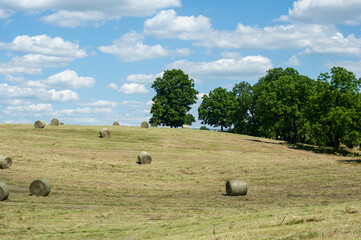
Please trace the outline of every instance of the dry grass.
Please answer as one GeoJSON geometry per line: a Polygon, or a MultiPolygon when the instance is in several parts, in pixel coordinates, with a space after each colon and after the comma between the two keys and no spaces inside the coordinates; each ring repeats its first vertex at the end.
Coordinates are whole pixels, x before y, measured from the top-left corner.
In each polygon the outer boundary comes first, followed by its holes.
{"type": "Polygon", "coordinates": [[[104,139],[98,137],[99,126],[64,126],[60,128],[45,128],[39,131],[31,125],[0,125],[0,153],[13,158],[12,168],[0,171],[2,181],[8,185],[11,192],[8,200],[1,202],[0,222],[1,226],[0,239],[208,239],[361,239],[361,208],[360,197],[361,167],[356,158],[337,156],[290,148],[282,142],[240,135],[207,131],[158,128],[149,128],[146,135],[140,127],[109,127],[113,137],[104,139]],[[47,178],[52,184],[52,191],[48,197],[29,196],[29,185],[32,179],[47,178]],[[245,179],[249,190],[246,196],[225,196],[225,182],[230,179],[245,179]],[[151,165],[140,165],[136,163],[138,153],[143,150],[151,153],[153,160],[151,165]],[[347,164],[350,159],[356,164],[347,164]]]}

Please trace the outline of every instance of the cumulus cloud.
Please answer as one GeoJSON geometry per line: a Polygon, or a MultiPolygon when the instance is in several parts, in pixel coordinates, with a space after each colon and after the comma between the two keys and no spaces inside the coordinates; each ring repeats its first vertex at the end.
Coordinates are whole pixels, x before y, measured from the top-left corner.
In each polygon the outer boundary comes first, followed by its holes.
{"type": "Polygon", "coordinates": [[[353,61],[347,60],[343,60],[341,61],[332,62],[330,61],[328,62],[323,65],[323,67],[330,69],[335,66],[338,66],[343,67],[349,71],[353,72],[357,77],[361,77],[361,60],[353,61]]]}
{"type": "Polygon", "coordinates": [[[89,21],[94,23],[110,19],[119,19],[123,16],[149,16],[161,9],[173,7],[181,7],[181,0],[142,0],[138,1],[126,0],[106,0],[101,2],[101,4],[96,0],[80,0],[74,1],[70,0],[56,1],[51,1],[41,0],[35,1],[19,0],[15,1],[5,0],[0,0],[0,8],[15,11],[40,12],[49,10],[54,12],[41,18],[44,22],[65,27],[74,27],[86,25],[89,21]]]}
{"type": "Polygon", "coordinates": [[[190,54],[190,49],[183,49],[169,50],[164,48],[159,44],[151,46],[143,44],[144,36],[135,32],[131,32],[123,35],[120,39],[113,41],[113,45],[107,46],[101,46],[98,48],[101,52],[106,53],[112,54],[118,57],[122,61],[128,62],[132,62],[136,61],[156,58],[165,57],[172,55],[182,56],[186,56],[190,54]]]}
{"type": "MultiPolygon", "coordinates": [[[[273,50],[280,49],[298,49],[305,54],[353,55],[360,55],[361,51],[361,38],[358,38],[351,34],[345,36],[333,25],[328,25],[297,22],[290,24],[270,26],[265,27],[249,26],[239,23],[234,31],[217,30],[213,29],[208,19],[202,16],[197,17],[191,16],[178,16],[174,10],[162,11],[154,17],[147,20],[144,25],[144,33],[160,38],[175,38],[185,40],[193,40],[195,46],[203,46],[209,48],[238,49],[269,49],[273,50]]],[[[322,6],[329,1],[333,2],[333,7],[337,9],[336,1],[327,0],[305,1],[300,2],[307,2],[307,6],[315,1],[315,6],[322,6]]],[[[350,2],[357,2],[355,1],[349,1],[348,8],[352,8],[350,2]]],[[[319,8],[315,8],[319,12],[323,12],[319,8]]],[[[361,17],[356,10],[357,16],[361,17]]]]}
{"type": "Polygon", "coordinates": [[[179,68],[193,76],[204,78],[213,78],[236,79],[253,80],[264,74],[268,69],[272,68],[271,60],[265,57],[261,56],[248,56],[241,58],[236,59],[228,58],[223,58],[215,61],[209,62],[193,62],[185,60],[177,61],[167,66],[169,68],[179,68]]]}
{"type": "Polygon", "coordinates": [[[289,14],[285,16],[281,16],[278,20],[285,21],[299,21],[309,23],[324,23],[328,24],[332,23],[335,24],[340,23],[348,25],[355,25],[361,23],[361,1],[359,0],[318,0],[298,0],[293,3],[293,8],[289,10],[289,14]]]}
{"type": "Polygon", "coordinates": [[[113,112],[113,110],[112,108],[108,108],[100,107],[102,108],[94,107],[82,107],[84,108],[68,109],[64,109],[59,111],[59,113],[68,115],[79,114],[92,114],[105,113],[109,113],[113,112]]]}
{"type": "Polygon", "coordinates": [[[91,77],[87,77],[79,76],[78,75],[75,71],[70,70],[66,70],[64,71],[59,73],[51,76],[46,79],[47,80],[37,81],[37,82],[47,87],[51,87],[72,88],[77,89],[82,88],[93,87],[95,84],[95,79],[91,77]]]}
{"type": "Polygon", "coordinates": [[[79,45],[68,41],[64,41],[61,37],[57,37],[53,38],[48,36],[44,34],[44,35],[31,36],[25,35],[20,35],[14,38],[12,42],[8,43],[4,42],[0,42],[0,48],[15,52],[18,52],[32,54],[37,54],[51,56],[65,57],[74,59],[77,58],[82,58],[88,55],[85,50],[79,49],[79,45]]]}
{"type": "Polygon", "coordinates": [[[146,88],[145,85],[135,83],[131,83],[129,84],[125,84],[121,86],[118,90],[120,92],[126,94],[145,94],[149,92],[146,88]]]}
{"type": "Polygon", "coordinates": [[[300,65],[300,63],[298,57],[294,55],[295,56],[291,56],[289,60],[288,58],[288,61],[284,64],[292,66],[296,66],[300,65]]]}
{"type": "Polygon", "coordinates": [[[13,13],[13,11],[2,9],[0,9],[0,19],[4,19],[10,17],[13,13]]]}
{"type": "Polygon", "coordinates": [[[12,66],[11,64],[7,63],[1,63],[0,61],[0,74],[7,75],[20,75],[27,74],[34,75],[43,73],[41,68],[36,68],[17,66],[12,66]]]}
{"type": "Polygon", "coordinates": [[[163,72],[156,74],[136,74],[128,75],[126,79],[126,81],[136,83],[141,83],[143,84],[152,83],[156,78],[161,77],[163,76],[163,72]]]}
{"type": "Polygon", "coordinates": [[[101,100],[96,100],[98,101],[93,101],[89,103],[81,103],[80,105],[86,106],[97,107],[108,107],[113,108],[117,107],[117,103],[113,101],[101,100]]]}
{"type": "Polygon", "coordinates": [[[107,87],[122,93],[127,94],[146,94],[149,92],[143,84],[139,84],[135,83],[125,84],[119,87],[119,86],[114,83],[110,83],[107,87]]]}
{"type": "Polygon", "coordinates": [[[0,85],[0,95],[4,99],[33,99],[51,101],[57,102],[74,101],[80,99],[77,93],[70,90],[57,91],[53,89],[49,90],[42,88],[38,88],[22,87],[9,85],[5,83],[0,85]]]}
{"type": "Polygon", "coordinates": [[[47,92],[51,93],[51,100],[56,102],[60,102],[75,101],[79,99],[79,97],[77,93],[73,91],[69,90],[56,91],[55,89],[52,89],[47,92]]]}
{"type": "Polygon", "coordinates": [[[203,38],[206,33],[210,32],[211,26],[209,18],[199,15],[198,17],[192,16],[177,16],[177,13],[172,9],[170,10],[164,10],[162,11],[152,18],[146,20],[144,24],[144,30],[145,34],[153,36],[159,38],[178,38],[184,40],[194,40],[203,38]]]}
{"type": "Polygon", "coordinates": [[[18,115],[26,113],[27,114],[46,113],[53,112],[54,110],[52,104],[47,104],[39,103],[37,104],[31,104],[12,106],[8,106],[4,111],[5,114],[12,115],[18,115]]]}
{"type": "Polygon", "coordinates": [[[255,49],[259,48],[268,49],[299,49],[307,54],[331,54],[354,55],[359,55],[361,52],[361,39],[356,37],[352,34],[345,37],[333,26],[328,25],[306,24],[299,24],[279,25],[271,27],[265,27],[263,28],[247,26],[239,23],[237,29],[234,31],[213,31],[208,38],[196,43],[196,45],[210,47],[216,47],[228,49],[236,48],[247,49],[255,49]]]}
{"type": "Polygon", "coordinates": [[[65,66],[77,58],[82,58],[88,56],[85,50],[79,48],[78,44],[66,41],[59,37],[52,38],[46,35],[31,36],[25,35],[15,37],[12,42],[0,42],[0,49],[5,49],[11,52],[22,53],[26,53],[26,55],[13,57],[7,62],[0,62],[0,74],[11,75],[18,74],[16,75],[29,74],[42,74],[42,68],[50,68],[48,67],[56,68],[65,66]]]}

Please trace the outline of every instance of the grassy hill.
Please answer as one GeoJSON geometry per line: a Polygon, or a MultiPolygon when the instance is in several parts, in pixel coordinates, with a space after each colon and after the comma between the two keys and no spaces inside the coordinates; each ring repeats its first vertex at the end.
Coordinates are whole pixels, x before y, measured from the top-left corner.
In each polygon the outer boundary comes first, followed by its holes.
{"type": "Polygon", "coordinates": [[[234,239],[361,239],[361,165],[356,158],[317,153],[294,148],[279,141],[225,133],[184,129],[125,127],[106,126],[111,132],[111,137],[107,139],[99,138],[99,131],[103,126],[47,126],[43,129],[35,129],[33,125],[12,125],[2,124],[0,128],[0,154],[10,156],[13,161],[12,169],[0,169],[0,181],[7,183],[11,192],[8,200],[0,202],[0,239],[234,239]],[[48,179],[52,185],[52,191],[48,197],[29,196],[29,184],[38,177],[48,179]],[[225,196],[225,182],[231,179],[240,179],[248,181],[248,194],[244,196],[225,196]],[[143,150],[149,152],[154,160],[149,166],[136,164],[138,153],[143,150]]]}

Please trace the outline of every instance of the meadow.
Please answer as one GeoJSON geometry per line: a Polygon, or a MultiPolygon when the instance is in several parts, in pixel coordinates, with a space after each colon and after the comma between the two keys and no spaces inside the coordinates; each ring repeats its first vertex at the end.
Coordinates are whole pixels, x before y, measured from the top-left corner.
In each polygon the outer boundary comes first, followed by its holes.
{"type": "Polygon", "coordinates": [[[361,168],[360,157],[335,155],[313,149],[289,145],[281,141],[220,132],[185,129],[127,127],[117,126],[47,126],[43,129],[35,129],[33,125],[0,124],[0,154],[11,157],[13,162],[11,169],[0,169],[0,180],[8,185],[11,191],[8,199],[0,202],[0,239],[202,239],[206,240],[225,239],[361,239],[361,168]],[[45,178],[52,183],[52,191],[48,197],[30,196],[29,184],[37,178],[45,178]],[[245,196],[226,196],[225,183],[231,179],[247,180],[249,193],[245,196]],[[139,151],[147,151],[152,157],[151,165],[141,165],[136,163],[139,151]],[[108,128],[111,133],[111,138],[99,138],[99,130],[104,127],[108,128]]]}

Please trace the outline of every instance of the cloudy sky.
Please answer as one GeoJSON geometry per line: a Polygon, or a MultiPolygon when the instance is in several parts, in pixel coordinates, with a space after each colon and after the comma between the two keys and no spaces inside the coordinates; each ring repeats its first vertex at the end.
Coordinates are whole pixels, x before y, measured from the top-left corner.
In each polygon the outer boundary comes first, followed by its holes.
{"type": "MultiPolygon", "coordinates": [[[[0,0],[0,123],[33,123],[40,118],[47,122],[55,117],[68,124],[109,125],[116,121],[123,125],[138,125],[150,117],[151,99],[155,94],[150,84],[167,69],[181,69],[196,81],[196,88],[202,95],[220,86],[229,89],[241,81],[247,81],[253,84],[272,67],[293,67],[303,74],[315,79],[321,73],[328,72],[332,66],[343,66],[361,78],[361,0],[289,0],[277,1],[263,0],[241,1],[141,0],[33,0],[0,0]]],[[[196,114],[199,103],[193,106],[192,113],[196,114]]],[[[198,127],[202,124],[197,122],[192,127],[198,127]]]]}

